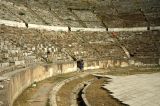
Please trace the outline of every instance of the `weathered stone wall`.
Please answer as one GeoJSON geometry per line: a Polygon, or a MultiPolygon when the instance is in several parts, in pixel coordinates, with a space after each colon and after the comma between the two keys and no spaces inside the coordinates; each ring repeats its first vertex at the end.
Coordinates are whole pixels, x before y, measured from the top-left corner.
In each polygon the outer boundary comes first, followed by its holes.
{"type": "MultiPolygon", "coordinates": [[[[25,89],[33,83],[36,82],[40,81],[53,76],[59,74],[67,73],[77,71],[77,66],[75,62],[68,62],[64,63],[58,63],[47,65],[42,65],[42,64],[31,66],[33,67],[17,70],[14,71],[3,75],[2,78],[4,78],[4,79],[0,81],[4,83],[3,93],[2,91],[0,94],[0,98],[4,98],[1,100],[0,101],[4,103],[3,104],[2,106],[12,106],[12,105],[14,101],[23,91],[25,89]],[[4,94],[6,95],[1,95],[4,94]],[[1,97],[2,96],[4,97],[1,97]]],[[[112,67],[116,66],[123,67],[123,63],[128,64],[127,62],[121,61],[117,61],[109,60],[103,61],[95,60],[93,61],[85,61],[85,65],[84,70],[91,69],[96,69],[103,68],[112,67]],[[120,63],[119,64],[119,65],[116,64],[120,63]]]]}
{"type": "MultiPolygon", "coordinates": [[[[53,76],[59,74],[67,73],[77,71],[77,67],[76,62],[66,62],[62,63],[57,63],[46,65],[42,64],[31,66],[33,67],[18,70],[5,74],[4,74],[0,80],[5,88],[1,89],[2,91],[0,94],[0,98],[4,98],[1,100],[0,101],[4,104],[1,106],[12,106],[12,105],[14,101],[23,91],[25,89],[33,83],[36,82],[40,81],[53,76]],[[2,96],[4,97],[1,97],[2,96]]],[[[134,61],[135,60],[126,60],[116,59],[118,60],[113,59],[110,59],[106,60],[95,60],[85,61],[84,66],[84,70],[95,69],[105,68],[116,67],[126,67],[132,65],[143,66],[144,64],[140,62],[139,63],[134,61]]]]}
{"type": "Polygon", "coordinates": [[[10,73],[12,74],[8,85],[8,103],[10,103],[6,105],[12,106],[12,105],[14,101],[18,96],[18,95],[22,93],[24,89],[28,87],[28,86],[34,82],[42,80],[48,77],[49,76],[49,72],[44,68],[46,67],[41,66],[38,66],[34,67],[22,70],[23,71],[12,73],[14,74],[10,73]]]}
{"type": "Polygon", "coordinates": [[[40,30],[55,31],[62,31],[66,32],[71,31],[75,31],[90,32],[107,32],[105,31],[112,32],[128,31],[134,32],[139,31],[157,30],[160,30],[160,26],[154,26],[138,27],[128,27],[128,28],[126,27],[122,28],[124,27],[115,28],[117,27],[113,28],[110,28],[110,27],[106,29],[107,28],[91,28],[75,27],[70,27],[70,28],[67,26],[51,26],[43,25],[31,24],[29,23],[26,27],[25,23],[21,22],[20,22],[5,20],[0,19],[0,24],[5,24],[3,25],[9,26],[23,28],[36,29],[40,30]]]}
{"type": "MultiPolygon", "coordinates": [[[[50,62],[65,61],[72,61],[71,55],[78,59],[90,60],[95,59],[101,59],[110,60],[108,58],[112,58],[111,60],[115,60],[119,59],[124,60],[128,58],[135,60],[135,62],[145,64],[158,64],[157,59],[159,59],[160,55],[159,56],[160,50],[159,45],[160,37],[160,31],[154,31],[122,32],[90,32],[86,31],[68,32],[60,32],[39,30],[13,27],[9,27],[4,25],[0,25],[0,74],[6,72],[15,70],[17,68],[24,68],[30,64],[34,64],[40,62],[47,62],[52,63],[50,62]]],[[[119,63],[116,64],[119,65],[119,63]]]]}
{"type": "Polygon", "coordinates": [[[160,25],[159,16],[160,18],[159,9],[159,4],[160,4],[159,0],[149,1],[150,0],[145,0],[131,1],[133,0],[126,1],[118,0],[114,1],[108,0],[99,1],[95,0],[84,0],[86,1],[80,0],[72,0],[68,1],[64,0],[60,1],[54,0],[44,1],[46,0],[36,1],[31,1],[1,0],[0,5],[0,12],[1,14],[0,19],[12,20],[13,21],[29,23],[34,24],[53,25],[54,26],[65,26],[76,27],[91,28],[89,27],[96,28],[103,28],[110,27],[108,28],[121,27],[141,27],[150,25],[151,26],[156,26],[160,25]]]}
{"type": "Polygon", "coordinates": [[[142,0],[134,2],[130,1],[112,1],[108,0],[98,1],[94,0],[91,2],[87,0],[87,4],[80,2],[83,0],[75,1],[70,0],[66,3],[65,1],[47,1],[49,2],[41,1],[34,1],[30,2],[7,0],[0,0],[0,22],[0,74],[7,72],[6,77],[10,79],[0,83],[0,85],[4,83],[5,87],[0,101],[0,105],[2,104],[1,100],[7,105],[11,105],[16,97],[27,87],[35,81],[39,81],[57,74],[66,73],[76,71],[76,63],[70,62],[64,62],[72,60],[71,55],[79,59],[82,58],[85,60],[99,59],[100,60],[89,61],[85,62],[84,70],[113,67],[126,67],[129,65],[141,66],[152,65],[156,65],[160,64],[159,57],[160,50],[159,48],[160,36],[159,38],[160,31],[154,31],[156,30],[160,30],[159,12],[159,8],[157,7],[159,4],[158,0],[145,2],[142,0]],[[64,61],[51,65],[46,65],[32,66],[29,64],[36,64],[40,62],[53,62],[64,61]],[[26,69],[17,70],[21,68],[26,69]],[[30,68],[25,68],[29,66],[30,68]],[[106,59],[111,58],[113,59],[106,59]]]}
{"type": "MultiPolygon", "coordinates": [[[[5,100],[2,101],[4,105],[5,106],[12,106],[13,103],[16,98],[22,93],[24,89],[31,85],[32,83],[40,81],[52,76],[55,75],[59,74],[64,73],[72,72],[76,70],[75,64],[73,63],[64,63],[66,64],[61,64],[59,67],[59,64],[46,65],[42,65],[32,66],[32,67],[19,70],[8,73],[3,75],[3,77],[8,78],[6,79],[10,79],[9,80],[5,86],[4,89],[8,89],[4,91],[7,93],[5,100]],[[61,67],[63,68],[58,68],[61,67]]],[[[0,96],[0,98],[4,98],[2,97],[0,96]]]]}

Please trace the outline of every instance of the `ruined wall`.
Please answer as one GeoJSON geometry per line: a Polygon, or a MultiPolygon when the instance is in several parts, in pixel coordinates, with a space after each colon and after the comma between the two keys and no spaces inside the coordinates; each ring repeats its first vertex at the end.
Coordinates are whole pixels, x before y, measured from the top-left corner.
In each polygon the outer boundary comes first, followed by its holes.
{"type": "Polygon", "coordinates": [[[18,68],[18,69],[40,62],[45,62],[50,63],[52,62],[63,61],[63,62],[72,60],[71,55],[79,59],[89,60],[96,59],[102,59],[109,60],[106,58],[112,58],[111,60],[119,59],[124,60],[127,58],[134,60],[139,64],[141,61],[141,65],[146,64],[159,64],[157,60],[160,58],[160,47],[159,49],[160,43],[159,44],[160,38],[160,31],[154,31],[122,32],[90,32],[86,31],[68,32],[63,32],[59,31],[59,32],[30,29],[23,28],[9,27],[4,25],[0,25],[0,74],[5,72],[12,71],[18,68]]]}
{"type": "Polygon", "coordinates": [[[113,67],[125,67],[129,65],[141,66],[148,65],[155,65],[160,64],[160,48],[159,50],[160,42],[160,36],[159,38],[160,31],[154,31],[160,29],[159,12],[158,6],[160,2],[156,1],[158,0],[145,2],[141,0],[139,2],[125,1],[112,1],[104,0],[97,2],[88,2],[87,5],[77,1],[70,1],[66,4],[63,0],[55,2],[51,1],[47,3],[43,3],[35,1],[29,2],[19,1],[20,3],[10,0],[0,0],[0,22],[0,75],[2,71],[10,72],[5,75],[6,80],[0,83],[0,90],[3,91],[1,96],[0,104],[5,103],[7,105],[11,105],[17,96],[27,87],[35,81],[39,81],[54,75],[76,71],[76,64],[72,62],[61,62],[50,65],[31,66],[30,64],[36,64],[39,62],[44,62],[65,61],[72,60],[68,53],[77,57],[77,58],[90,59],[103,59],[101,60],[87,61],[84,68],[85,70],[89,69],[93,69],[113,67]],[[125,47],[131,57],[129,62],[122,47],[125,47]],[[28,66],[32,68],[20,69],[28,66]],[[114,6],[110,4],[116,4],[114,6]],[[118,11],[116,13],[116,7],[118,11]],[[5,90],[2,85],[4,85],[5,90]],[[116,32],[118,33],[111,33],[116,32]],[[106,59],[111,58],[113,59],[106,59]]]}
{"type": "MultiPolygon", "coordinates": [[[[66,63],[61,63],[46,65],[36,65],[29,68],[28,68],[17,70],[14,71],[3,75],[2,77],[5,78],[2,80],[0,79],[3,83],[4,87],[2,92],[0,92],[0,98],[3,98],[0,102],[4,104],[1,106],[12,106],[12,105],[14,101],[23,91],[25,89],[31,85],[32,83],[40,81],[53,76],[59,74],[67,73],[77,71],[77,66],[75,62],[64,62],[66,63]],[[3,95],[4,94],[6,95],[3,95]],[[1,97],[2,96],[4,97],[1,97]]],[[[85,61],[85,65],[84,69],[86,70],[89,69],[97,69],[111,67],[117,66],[119,67],[123,67],[124,63],[128,66],[128,63],[123,61],[104,60],[104,61],[95,60],[93,61],[85,61]]]]}
{"type": "MultiPolygon", "coordinates": [[[[14,101],[23,91],[25,89],[33,83],[36,82],[40,81],[53,76],[59,74],[67,73],[77,71],[77,67],[76,62],[64,62],[62,63],[46,64],[47,65],[42,64],[31,66],[33,67],[18,70],[5,74],[0,79],[1,84],[3,84],[4,88],[2,89],[0,89],[2,92],[0,92],[0,98],[3,98],[0,101],[3,105],[1,106],[12,106],[12,105],[14,101]],[[1,97],[2,96],[4,97],[1,97]]],[[[126,67],[131,65],[135,65],[139,66],[144,64],[136,62],[134,60],[112,59],[107,59],[105,60],[96,60],[84,61],[84,70],[97,69],[115,67],[126,67]]]]}
{"type": "MultiPolygon", "coordinates": [[[[32,83],[40,81],[52,76],[55,75],[63,73],[72,72],[76,70],[75,64],[73,63],[64,63],[66,64],[61,64],[61,66],[58,65],[60,64],[44,65],[39,65],[28,68],[23,69],[11,72],[4,75],[2,76],[5,78],[9,79],[8,83],[7,81],[5,86],[6,86],[3,88],[7,90],[3,91],[7,93],[5,100],[1,101],[4,104],[1,106],[12,106],[13,103],[16,98],[22,93],[24,89],[31,85],[32,83]],[[58,68],[61,67],[63,68],[58,68]]],[[[3,98],[4,97],[0,97],[1,98],[3,98]]]]}
{"type": "Polygon", "coordinates": [[[93,28],[112,28],[119,27],[117,28],[128,27],[134,27],[155,26],[159,26],[160,24],[159,17],[160,19],[159,9],[160,11],[159,7],[160,3],[159,0],[149,1],[151,0],[141,0],[135,1],[131,0],[127,1],[117,0],[114,1],[110,0],[72,0],[68,1],[64,0],[60,1],[54,0],[44,1],[46,0],[36,1],[27,1],[5,0],[0,0],[0,12],[1,14],[0,19],[10,20],[14,21],[27,23],[34,24],[48,25],[55,26],[68,26],[72,27],[93,28]]]}

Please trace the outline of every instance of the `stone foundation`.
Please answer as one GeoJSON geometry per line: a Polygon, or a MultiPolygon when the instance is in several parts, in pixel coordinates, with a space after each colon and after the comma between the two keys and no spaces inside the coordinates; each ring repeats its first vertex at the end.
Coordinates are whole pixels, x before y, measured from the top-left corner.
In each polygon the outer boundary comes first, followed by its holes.
{"type": "MultiPolygon", "coordinates": [[[[4,74],[0,79],[0,84],[4,87],[0,89],[3,92],[0,92],[0,98],[4,98],[0,101],[2,105],[3,106],[12,106],[15,100],[24,90],[25,89],[35,82],[37,82],[45,79],[56,75],[59,74],[67,73],[77,71],[77,67],[76,62],[67,62],[63,63],[57,63],[46,65],[42,64],[36,65],[31,66],[33,67],[17,70],[4,74]]],[[[84,70],[95,69],[105,68],[112,67],[126,67],[130,65],[130,61],[124,60],[95,60],[93,61],[85,61],[85,63],[84,70]]],[[[136,65],[136,64],[137,63],[133,64],[136,65]]]]}
{"type": "Polygon", "coordinates": [[[23,91],[25,89],[31,85],[32,83],[40,81],[50,77],[54,75],[63,73],[72,72],[76,70],[76,66],[75,63],[68,63],[64,64],[60,64],[62,65],[57,64],[47,65],[42,65],[32,66],[32,67],[19,70],[14,71],[3,75],[3,78],[6,78],[0,81],[3,82],[4,88],[5,90],[2,92],[5,94],[8,94],[4,96],[6,97],[1,97],[2,95],[0,94],[0,98],[6,98],[2,101],[3,103],[3,105],[1,106],[12,106],[14,101],[23,91]],[[59,68],[60,67],[62,68],[59,68]]]}
{"type": "MultiPolygon", "coordinates": [[[[76,65],[76,63],[72,62],[68,62],[70,63],[62,63],[47,65],[36,65],[29,68],[28,68],[17,70],[14,71],[3,75],[0,81],[1,82],[3,83],[4,88],[2,88],[2,93],[0,93],[0,98],[4,98],[3,99],[1,104],[4,104],[1,106],[12,106],[14,101],[23,91],[25,89],[31,85],[32,83],[40,81],[55,75],[65,73],[73,72],[77,70],[76,65]],[[4,94],[6,95],[3,95],[4,94]],[[4,97],[1,97],[2,96],[4,97]]],[[[86,65],[86,69],[94,69],[95,66],[97,68],[96,64],[91,64],[90,67],[87,67],[86,65]]],[[[98,68],[100,68],[99,66],[98,68]]]]}

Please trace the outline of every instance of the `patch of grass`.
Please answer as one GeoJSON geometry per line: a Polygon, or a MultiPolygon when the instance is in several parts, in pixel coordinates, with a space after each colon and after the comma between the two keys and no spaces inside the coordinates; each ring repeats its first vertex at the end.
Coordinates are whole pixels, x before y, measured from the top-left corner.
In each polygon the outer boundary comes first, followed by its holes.
{"type": "Polygon", "coordinates": [[[111,96],[110,94],[111,93],[101,88],[102,85],[108,82],[107,80],[109,79],[105,78],[102,78],[97,80],[96,80],[87,88],[86,93],[86,97],[91,106],[125,106],[125,104],[123,104],[119,101],[111,96]]]}
{"type": "MultiPolygon", "coordinates": [[[[36,87],[32,87],[32,85],[30,86],[26,89],[24,91],[16,100],[17,101],[15,101],[13,106],[28,106],[29,102],[26,100],[30,100],[32,97],[34,93],[36,93],[41,86],[46,83],[50,83],[51,84],[52,83],[59,82],[68,78],[76,75],[76,73],[72,72],[74,73],[60,74],[52,77],[39,82],[36,82],[36,87]]],[[[47,99],[46,104],[46,106],[50,106],[49,101],[49,99],[47,99]]]]}
{"type": "Polygon", "coordinates": [[[95,77],[91,75],[86,75],[88,76],[78,78],[78,79],[73,80],[69,82],[60,88],[60,89],[57,94],[57,105],[60,106],[70,106],[71,104],[70,99],[71,101],[71,93],[76,86],[80,83],[84,81],[87,81],[95,77]]]}

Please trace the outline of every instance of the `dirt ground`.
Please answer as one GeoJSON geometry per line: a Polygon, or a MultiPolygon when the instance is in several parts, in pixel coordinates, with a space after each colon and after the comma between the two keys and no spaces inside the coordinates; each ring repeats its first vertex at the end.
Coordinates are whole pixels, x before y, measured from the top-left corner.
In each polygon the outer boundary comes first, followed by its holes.
{"type": "Polygon", "coordinates": [[[87,81],[95,77],[91,75],[87,75],[87,76],[83,78],[79,78],[75,80],[71,81],[63,86],[58,92],[57,97],[57,105],[60,106],[71,106],[71,102],[70,104],[71,98],[71,93],[76,86],[80,83],[84,81],[87,81]]]}
{"type": "MultiPolygon", "coordinates": [[[[54,85],[59,82],[68,78],[82,74],[83,73],[79,73],[75,72],[76,73],[71,73],[60,75],[55,76],[47,79],[38,83],[37,82],[35,87],[31,86],[26,89],[18,98],[15,102],[13,106],[49,106],[48,97],[49,96],[49,92],[54,85]]],[[[96,80],[88,87],[87,91],[87,95],[86,95],[89,102],[93,106],[124,106],[118,100],[111,98],[113,97],[109,95],[110,93],[106,90],[102,89],[101,86],[105,83],[107,83],[107,79],[106,78],[102,78],[97,80],[96,80]]],[[[77,84],[90,79],[95,78],[91,75],[81,78],[74,80],[63,86],[60,90],[57,95],[57,102],[58,106],[70,106],[70,97],[71,91],[75,88],[77,84]]],[[[103,71],[105,72],[100,74],[106,75],[104,74],[111,75],[129,75],[138,74],[151,73],[160,72],[160,69],[156,68],[154,69],[150,69],[130,68],[132,69],[126,68],[121,69],[115,68],[113,69],[109,69],[112,71],[103,71]]],[[[93,72],[89,73],[92,74],[92,73],[93,72]]]]}
{"type": "MultiPolygon", "coordinates": [[[[121,102],[109,95],[111,93],[106,90],[100,87],[104,84],[107,83],[107,78],[100,78],[102,79],[95,80],[87,89],[86,95],[87,99],[91,105],[92,106],[125,106],[125,104],[121,104],[121,102]]],[[[130,67],[132,68],[122,68],[124,69],[114,68],[108,70],[111,70],[104,73],[101,73],[101,75],[109,75],[122,76],[138,74],[149,74],[153,73],[160,72],[160,70],[157,66],[157,68],[142,68],[134,67],[136,68],[130,67]]]]}
{"type": "Polygon", "coordinates": [[[55,84],[70,77],[77,75],[77,73],[70,73],[68,74],[58,75],[42,81],[35,84],[37,85],[35,87],[31,86],[26,89],[18,98],[14,103],[13,106],[47,106],[49,105],[48,100],[49,92],[54,85],[55,84]]]}
{"type": "MultiPolygon", "coordinates": [[[[36,86],[34,88],[32,85],[26,89],[24,91],[15,101],[13,105],[14,106],[49,106],[49,101],[48,101],[49,99],[48,98],[49,94],[48,94],[51,89],[56,83],[61,82],[61,81],[74,76],[77,76],[83,73],[72,72],[74,73],[70,73],[58,75],[52,77],[37,83],[36,82],[36,86]]],[[[90,70],[87,72],[90,73],[96,72],[99,70],[92,70],[94,71],[90,70]]],[[[104,70],[100,70],[98,71],[100,72],[104,70]]]]}
{"type": "Polygon", "coordinates": [[[102,89],[101,86],[105,83],[107,83],[107,78],[100,78],[102,79],[98,79],[93,82],[87,89],[86,92],[86,97],[91,106],[124,106],[126,105],[122,104],[117,100],[113,98],[111,98],[113,97],[109,95],[110,93],[106,90],[102,89]]]}
{"type": "Polygon", "coordinates": [[[141,74],[149,74],[153,73],[160,72],[160,67],[150,68],[151,67],[146,68],[148,67],[128,67],[124,68],[112,68],[108,70],[111,70],[102,74],[105,75],[103,74],[111,75],[120,76],[124,75],[128,75],[141,74]]]}

